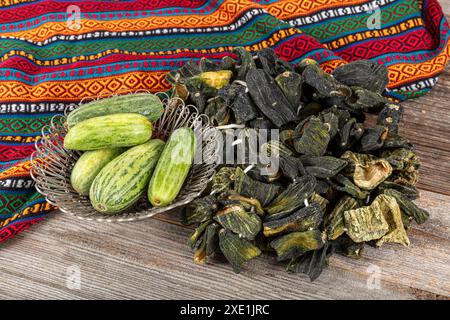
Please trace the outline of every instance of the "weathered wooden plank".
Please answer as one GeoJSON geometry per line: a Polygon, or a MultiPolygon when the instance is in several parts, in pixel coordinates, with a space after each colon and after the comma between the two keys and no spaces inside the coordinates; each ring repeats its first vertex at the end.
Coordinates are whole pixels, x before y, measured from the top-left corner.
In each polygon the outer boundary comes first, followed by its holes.
{"type": "Polygon", "coordinates": [[[242,274],[236,276],[227,264],[219,261],[207,266],[197,266],[192,261],[192,254],[185,244],[190,229],[153,219],[135,223],[115,224],[84,222],[62,213],[55,213],[43,223],[5,243],[0,251],[0,269],[3,275],[0,290],[0,298],[149,298],[188,299],[192,298],[209,299],[253,298],[280,299],[346,298],[389,299],[432,298],[449,296],[450,290],[450,258],[448,251],[450,244],[450,217],[447,209],[450,197],[429,192],[424,192],[419,204],[430,209],[432,216],[427,224],[413,228],[410,234],[412,244],[409,249],[396,245],[385,245],[382,249],[366,248],[365,258],[358,261],[335,255],[330,262],[330,266],[319,279],[312,283],[303,275],[292,275],[284,272],[284,265],[277,263],[274,258],[266,256],[258,259],[246,266],[242,274]],[[79,266],[81,273],[81,290],[72,290],[66,287],[67,271],[72,266],[79,266]],[[373,279],[379,279],[379,287],[373,279]]]}
{"type": "Polygon", "coordinates": [[[450,92],[449,88],[450,84],[450,67],[447,67],[430,94],[415,100],[408,101],[404,103],[405,112],[400,129],[400,133],[409,139],[415,145],[415,149],[422,162],[420,181],[418,187],[424,189],[445,194],[450,195],[450,153],[450,92]]]}
{"type": "Polygon", "coordinates": [[[440,3],[444,13],[448,18],[450,15],[450,0],[439,0],[439,4],[440,3]]]}

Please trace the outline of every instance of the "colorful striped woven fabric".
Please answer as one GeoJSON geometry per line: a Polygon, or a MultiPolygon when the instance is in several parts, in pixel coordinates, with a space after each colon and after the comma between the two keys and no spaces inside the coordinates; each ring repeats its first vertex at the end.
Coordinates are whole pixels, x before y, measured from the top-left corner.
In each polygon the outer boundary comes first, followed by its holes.
{"type": "Polygon", "coordinates": [[[167,71],[179,67],[189,59],[199,59],[203,55],[215,61],[228,54],[237,45],[253,51],[270,46],[283,58],[294,63],[308,57],[315,59],[328,71],[345,62],[361,59],[369,59],[388,65],[390,82],[386,95],[395,99],[402,100],[423,95],[434,85],[440,72],[444,69],[450,54],[448,25],[437,0],[346,0],[229,0],[221,1],[213,0],[61,1],[5,0],[0,3],[0,241],[7,239],[42,219],[53,208],[35,190],[29,175],[30,165],[29,159],[42,128],[52,116],[75,104],[82,98],[124,91],[145,89],[153,91],[161,91],[169,88],[163,77],[167,71]]]}

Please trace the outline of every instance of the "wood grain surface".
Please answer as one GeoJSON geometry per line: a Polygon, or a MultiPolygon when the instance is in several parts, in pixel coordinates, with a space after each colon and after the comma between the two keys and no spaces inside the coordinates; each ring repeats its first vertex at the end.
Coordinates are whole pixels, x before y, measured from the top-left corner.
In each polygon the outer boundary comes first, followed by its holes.
{"type": "Polygon", "coordinates": [[[450,0],[439,0],[439,2],[441,5],[443,9],[444,14],[447,16],[449,16],[450,14],[450,0]]]}
{"type": "MultiPolygon", "coordinates": [[[[2,244],[0,250],[0,271],[3,279],[0,288],[0,299],[120,299],[324,299],[450,299],[450,67],[448,67],[431,93],[426,96],[404,104],[406,112],[400,131],[413,142],[422,161],[420,188],[422,192],[418,204],[431,212],[430,220],[422,226],[414,226],[409,232],[411,246],[407,248],[391,243],[378,249],[366,246],[363,259],[356,260],[335,255],[330,259],[330,265],[314,283],[304,275],[284,273],[284,265],[276,262],[273,256],[263,256],[247,264],[240,275],[234,274],[229,265],[221,261],[202,267],[193,263],[192,254],[185,243],[191,229],[180,226],[176,212],[156,218],[134,223],[112,224],[82,221],[60,212],[54,212],[42,223],[2,244]],[[80,275],[80,288],[72,280],[78,271],[80,275]]],[[[450,0],[440,1],[446,13],[450,15],[450,0]]]]}
{"type": "Polygon", "coordinates": [[[151,219],[136,223],[118,224],[96,223],[84,223],[68,215],[55,212],[43,223],[5,243],[0,251],[2,282],[0,289],[0,299],[38,298],[111,299],[125,298],[130,299],[144,298],[155,299],[366,299],[381,299],[448,298],[450,291],[450,258],[448,250],[450,246],[450,216],[448,212],[450,197],[424,191],[418,204],[431,210],[431,219],[425,225],[413,228],[409,233],[412,245],[408,248],[397,245],[385,245],[379,249],[366,247],[364,259],[354,260],[336,255],[331,258],[330,265],[316,281],[311,283],[305,275],[285,273],[283,264],[278,264],[272,256],[263,256],[249,263],[239,275],[234,274],[229,265],[221,261],[205,266],[196,265],[192,261],[192,254],[185,243],[190,230],[161,220],[151,219]],[[75,288],[70,280],[74,269],[80,271],[80,289],[75,288]]]}

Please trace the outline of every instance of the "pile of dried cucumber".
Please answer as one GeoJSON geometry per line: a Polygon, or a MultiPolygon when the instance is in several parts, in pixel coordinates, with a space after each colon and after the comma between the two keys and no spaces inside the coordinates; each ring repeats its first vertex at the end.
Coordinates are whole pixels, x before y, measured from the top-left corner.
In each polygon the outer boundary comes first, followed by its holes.
{"type": "Polygon", "coordinates": [[[265,252],[276,255],[278,261],[288,261],[287,271],[306,273],[312,279],[318,278],[333,251],[354,258],[360,258],[366,245],[377,247],[389,242],[410,245],[406,232],[412,221],[423,223],[428,219],[428,213],[413,202],[419,195],[416,186],[420,163],[410,142],[398,133],[398,125],[403,113],[402,106],[382,96],[388,82],[387,67],[368,60],[356,61],[339,66],[331,73],[324,72],[316,61],[307,58],[293,65],[279,58],[272,49],[264,49],[252,54],[242,48],[235,48],[233,57],[227,56],[217,63],[204,58],[198,63],[191,61],[179,69],[170,72],[166,77],[180,97],[195,105],[211,119],[215,125],[222,126],[224,136],[231,135],[235,142],[245,143],[247,137],[264,129],[279,129],[279,139],[268,141],[258,150],[247,150],[247,154],[264,152],[277,155],[279,162],[278,170],[271,170],[264,164],[243,163],[237,166],[224,165],[215,176],[204,197],[194,200],[185,211],[185,223],[195,225],[196,229],[188,241],[194,252],[194,262],[205,263],[219,255],[225,257],[238,273],[243,264],[265,252]],[[376,114],[375,125],[366,122],[366,113],[376,114]],[[244,127],[238,131],[229,129],[238,125],[244,127]],[[266,174],[261,176],[261,169],[266,169],[266,174]]]}
{"type": "Polygon", "coordinates": [[[195,146],[195,135],[191,128],[183,127],[173,131],[166,142],[159,139],[152,139],[153,124],[164,112],[163,104],[157,96],[149,93],[136,93],[99,100],[82,105],[70,113],[67,118],[68,132],[64,139],[64,147],[68,149],[84,151],[73,167],[71,174],[71,185],[81,195],[88,196],[93,206],[97,211],[108,214],[112,214],[124,211],[134,205],[146,191],[151,206],[162,207],[169,205],[177,196],[188,174],[194,158],[195,146]]]}

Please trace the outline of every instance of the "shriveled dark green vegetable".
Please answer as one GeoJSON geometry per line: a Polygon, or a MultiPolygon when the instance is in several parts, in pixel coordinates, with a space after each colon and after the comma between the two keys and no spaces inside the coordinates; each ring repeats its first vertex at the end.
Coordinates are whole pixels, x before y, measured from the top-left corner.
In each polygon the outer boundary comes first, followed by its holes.
{"type": "Polygon", "coordinates": [[[218,71],[220,70],[220,66],[208,59],[203,57],[203,58],[200,59],[199,66],[201,72],[205,72],[218,71]]]}
{"type": "Polygon", "coordinates": [[[241,47],[238,47],[234,48],[233,53],[237,54],[239,59],[239,66],[237,69],[236,75],[236,79],[243,80],[245,80],[248,71],[256,68],[256,65],[250,52],[241,47]]]}
{"type": "Polygon", "coordinates": [[[263,206],[265,206],[273,200],[280,190],[280,186],[273,184],[266,183],[255,180],[247,176],[242,169],[238,167],[235,174],[235,185],[234,190],[239,194],[257,199],[261,204],[263,206]]]}
{"type": "Polygon", "coordinates": [[[253,212],[261,216],[265,214],[264,210],[261,204],[258,199],[243,196],[233,191],[229,191],[218,196],[218,201],[224,206],[232,205],[233,204],[237,204],[243,206],[246,211],[253,212]]]}
{"type": "Polygon", "coordinates": [[[286,190],[279,195],[265,208],[268,214],[271,215],[275,214],[288,213],[292,212],[304,204],[304,200],[308,198],[314,191],[316,181],[314,177],[310,175],[305,175],[295,180],[288,186],[286,190]]]}
{"type": "Polygon", "coordinates": [[[369,129],[366,129],[362,136],[360,140],[361,146],[361,151],[366,152],[377,150],[382,148],[387,137],[388,131],[389,130],[385,127],[378,125],[374,127],[369,129]]]}
{"type": "Polygon", "coordinates": [[[233,188],[236,175],[236,168],[234,167],[223,167],[213,176],[211,188],[213,193],[217,193],[217,194],[228,191],[229,190],[233,188]]]}
{"type": "Polygon", "coordinates": [[[410,200],[414,200],[418,198],[419,196],[419,192],[415,186],[414,185],[407,182],[399,182],[385,181],[379,185],[379,189],[382,191],[388,189],[394,189],[398,191],[402,194],[409,198],[410,200]]]}
{"type": "Polygon", "coordinates": [[[318,118],[313,116],[306,121],[301,123],[296,127],[295,132],[295,136],[293,140],[294,147],[297,152],[303,154],[317,156],[321,156],[325,154],[330,140],[329,127],[318,118]]]}
{"type": "MultiPolygon", "coordinates": [[[[329,201],[325,198],[315,191],[312,195],[311,195],[309,200],[312,205],[316,204],[319,205],[320,208],[322,212],[327,212],[328,204],[329,206],[329,201]]],[[[316,186],[317,188],[317,185],[316,186]]]]}
{"type": "Polygon", "coordinates": [[[247,72],[246,81],[250,95],[258,108],[262,113],[278,127],[280,127],[286,124],[297,120],[296,110],[291,106],[289,102],[275,83],[273,79],[264,70],[258,69],[252,69],[247,72]]]}
{"type": "Polygon", "coordinates": [[[393,132],[389,132],[387,135],[383,146],[385,149],[390,148],[406,148],[412,150],[413,148],[412,144],[411,143],[408,139],[397,134],[393,132]]]}
{"type": "Polygon", "coordinates": [[[272,77],[276,77],[277,75],[287,71],[293,71],[294,67],[287,62],[279,58],[276,54],[273,49],[269,48],[264,48],[258,52],[257,56],[262,68],[272,77]]]}
{"type": "Polygon", "coordinates": [[[276,168],[269,163],[270,164],[258,164],[254,165],[251,169],[247,171],[247,175],[253,179],[259,181],[267,183],[272,183],[280,179],[281,175],[281,172],[276,168]]]}
{"type": "Polygon", "coordinates": [[[348,196],[344,196],[335,206],[331,212],[325,219],[325,223],[327,234],[329,240],[334,240],[341,236],[345,231],[344,212],[350,210],[357,208],[358,202],[353,198],[348,196]]]}
{"type": "Polygon", "coordinates": [[[302,60],[295,66],[295,71],[300,74],[303,74],[304,70],[310,65],[318,65],[318,62],[315,60],[310,58],[306,58],[302,60]]]}
{"type": "Polygon", "coordinates": [[[335,183],[333,186],[336,190],[347,193],[349,195],[357,199],[364,200],[369,196],[369,192],[361,189],[353,183],[350,179],[345,176],[341,174],[336,175],[338,176],[333,177],[333,182],[335,183]]]}
{"type": "Polygon", "coordinates": [[[305,155],[300,157],[300,159],[304,166],[306,171],[317,178],[330,178],[337,175],[341,170],[345,168],[347,164],[346,160],[330,156],[313,156],[305,155]]]}
{"type": "Polygon", "coordinates": [[[199,112],[203,112],[205,109],[207,101],[210,96],[214,95],[215,89],[207,87],[200,79],[193,77],[185,79],[185,85],[189,93],[189,98],[198,108],[199,112]]]}
{"type": "Polygon", "coordinates": [[[339,130],[339,115],[334,112],[336,108],[330,108],[320,113],[320,116],[321,120],[328,128],[330,139],[332,139],[335,137],[339,130]]]}
{"type": "Polygon", "coordinates": [[[379,109],[383,107],[386,103],[387,99],[380,94],[360,87],[351,87],[353,93],[345,100],[348,106],[355,110],[362,109],[366,111],[370,111],[379,109]]]}
{"type": "Polygon", "coordinates": [[[227,70],[234,71],[236,67],[237,62],[232,58],[228,56],[226,56],[222,58],[220,65],[220,70],[227,70]]]}
{"type": "Polygon", "coordinates": [[[269,237],[294,231],[306,231],[310,229],[314,229],[318,227],[322,221],[323,213],[321,209],[319,204],[313,203],[306,207],[300,209],[287,217],[277,220],[266,222],[263,225],[263,232],[266,237],[269,237]]]}
{"type": "Polygon", "coordinates": [[[327,257],[334,252],[353,258],[360,258],[366,243],[372,246],[380,246],[384,243],[410,244],[406,231],[414,220],[422,224],[428,217],[428,212],[417,207],[412,200],[418,197],[419,193],[415,186],[418,180],[420,164],[410,141],[398,133],[403,111],[402,107],[389,101],[382,95],[388,82],[387,67],[368,60],[356,61],[339,66],[330,74],[324,71],[318,62],[305,58],[294,67],[281,59],[269,48],[251,53],[243,48],[236,48],[232,51],[236,56],[223,58],[219,64],[204,58],[199,63],[187,62],[183,67],[168,74],[166,80],[174,86],[173,95],[179,98],[175,103],[192,103],[202,112],[207,114],[214,125],[226,125],[219,129],[225,142],[217,148],[223,149],[225,166],[219,169],[206,190],[204,197],[191,203],[184,212],[184,223],[196,223],[196,228],[188,242],[194,250],[194,260],[198,263],[209,263],[217,254],[223,254],[232,265],[235,272],[239,272],[243,263],[257,256],[263,251],[277,254],[279,260],[290,260],[286,271],[306,273],[314,281],[326,265],[327,257]],[[367,112],[378,115],[366,119],[367,112]]]}
{"type": "Polygon", "coordinates": [[[389,232],[389,226],[383,214],[385,204],[380,201],[374,201],[370,206],[366,206],[355,209],[348,210],[344,212],[344,217],[346,232],[353,241],[358,243],[373,240],[379,239],[389,232]]]}
{"type": "Polygon", "coordinates": [[[261,250],[249,241],[240,237],[232,232],[222,228],[219,232],[219,243],[220,249],[223,254],[232,266],[235,273],[240,273],[243,264],[248,261],[260,255],[261,254],[261,250]]]}
{"type": "Polygon", "coordinates": [[[203,222],[194,230],[194,231],[188,240],[188,244],[191,248],[195,248],[196,244],[197,246],[198,241],[201,237],[208,226],[210,224],[214,221],[210,220],[207,220],[203,222]]]}
{"type": "Polygon", "coordinates": [[[174,85],[177,83],[184,83],[187,78],[195,76],[201,73],[199,66],[193,60],[189,60],[180,68],[176,70],[173,70],[168,73],[165,78],[170,84],[174,85]]]}
{"type": "Polygon", "coordinates": [[[220,229],[220,225],[216,223],[210,223],[206,228],[202,236],[201,243],[195,251],[194,256],[194,262],[201,264],[205,263],[214,258],[218,249],[218,233],[220,229]]]}
{"type": "Polygon", "coordinates": [[[234,81],[232,84],[224,87],[219,90],[218,95],[220,97],[224,100],[226,104],[233,112],[237,123],[244,123],[251,120],[257,118],[259,114],[256,108],[247,91],[248,91],[246,86],[238,83],[234,81]]]}
{"type": "Polygon", "coordinates": [[[261,146],[261,152],[265,153],[269,156],[274,157],[278,160],[279,169],[286,178],[294,179],[299,176],[306,174],[306,172],[300,159],[294,156],[292,151],[286,146],[278,141],[272,140],[261,146]]]}
{"type": "Polygon", "coordinates": [[[391,150],[384,151],[381,155],[381,157],[387,160],[393,168],[395,170],[401,170],[412,171],[417,170],[420,166],[419,160],[413,151],[405,148],[399,148],[391,150]]]}
{"type": "Polygon", "coordinates": [[[403,109],[400,105],[394,104],[386,104],[386,106],[382,109],[378,115],[377,122],[377,124],[383,126],[387,128],[389,132],[396,133],[398,133],[398,126],[401,119],[403,115],[403,109]]]}
{"type": "Polygon", "coordinates": [[[219,211],[215,216],[214,220],[218,222],[223,227],[237,234],[241,237],[250,240],[254,240],[255,237],[260,230],[262,224],[260,218],[255,214],[250,213],[246,211],[244,207],[240,205],[230,205],[219,211]]]}
{"type": "Polygon", "coordinates": [[[258,162],[258,131],[252,128],[244,128],[236,131],[236,138],[235,142],[238,142],[236,146],[236,163],[243,164],[253,164],[258,162]]]}
{"type": "Polygon", "coordinates": [[[211,122],[215,125],[227,125],[230,119],[230,111],[226,104],[225,103],[222,98],[218,97],[215,97],[208,100],[207,103],[204,113],[208,116],[211,122]]]}
{"type": "Polygon", "coordinates": [[[306,66],[301,74],[302,74],[302,81],[310,86],[315,89],[318,94],[323,97],[329,97],[334,93],[331,93],[337,91],[340,85],[335,79],[335,78],[321,69],[317,63],[311,63],[306,66]]]}
{"type": "MultiPolygon", "coordinates": [[[[248,125],[252,128],[258,129],[262,129],[267,130],[274,129],[276,128],[274,124],[269,120],[265,118],[256,118],[254,119],[249,121],[248,125]]],[[[270,131],[267,132],[270,134],[270,131]]]]}
{"type": "Polygon", "coordinates": [[[309,230],[311,231],[299,232],[293,232],[282,236],[273,240],[270,244],[272,248],[276,251],[278,257],[278,261],[282,261],[299,257],[307,251],[321,249],[325,242],[323,235],[319,230],[309,230]]]}
{"type": "Polygon", "coordinates": [[[342,255],[352,258],[356,259],[360,259],[362,256],[364,249],[364,242],[358,243],[354,242],[348,235],[344,234],[341,236],[336,240],[332,242],[332,244],[334,251],[335,252],[342,255]]]}
{"type": "Polygon", "coordinates": [[[383,92],[388,83],[388,71],[386,67],[370,60],[357,60],[337,67],[333,72],[335,79],[340,82],[349,86],[358,86],[374,92],[381,93],[383,92]]]}
{"type": "Polygon", "coordinates": [[[392,167],[387,160],[379,158],[369,154],[354,153],[349,151],[347,151],[340,157],[348,161],[348,165],[346,169],[347,174],[352,178],[355,185],[365,190],[372,190],[391,175],[392,171],[392,167]]]}
{"type": "Polygon", "coordinates": [[[411,200],[409,198],[398,191],[393,189],[387,189],[382,191],[383,193],[396,199],[397,202],[400,207],[401,211],[406,215],[412,217],[419,224],[424,223],[429,217],[429,213],[425,210],[420,208],[411,200]]]}
{"type": "Polygon", "coordinates": [[[275,81],[286,97],[291,104],[291,105],[295,107],[299,107],[301,102],[301,91],[302,87],[301,76],[297,73],[290,71],[285,71],[275,77],[275,81]]]}
{"type": "Polygon", "coordinates": [[[186,208],[184,212],[184,217],[183,222],[188,225],[195,223],[200,223],[210,219],[218,208],[217,199],[213,196],[209,195],[202,198],[198,198],[191,202],[186,208]]]}
{"type": "Polygon", "coordinates": [[[303,273],[309,276],[310,280],[313,281],[319,277],[323,270],[327,265],[329,256],[332,254],[332,247],[328,242],[320,249],[307,252],[298,258],[292,259],[289,263],[287,267],[287,272],[299,273],[303,273]]]}
{"type": "Polygon", "coordinates": [[[362,124],[357,122],[356,118],[351,118],[344,124],[342,126],[337,135],[337,144],[338,150],[344,151],[348,150],[352,147],[358,142],[359,142],[365,131],[362,124]]]}
{"type": "Polygon", "coordinates": [[[403,244],[405,246],[409,246],[410,242],[405,230],[402,219],[402,215],[399,207],[395,198],[384,194],[379,194],[374,202],[378,201],[382,210],[385,219],[388,224],[389,228],[388,232],[384,236],[377,240],[376,245],[380,246],[384,243],[388,243],[390,242],[403,244]]]}
{"type": "Polygon", "coordinates": [[[301,121],[309,117],[310,116],[315,115],[325,108],[320,104],[316,102],[312,102],[305,104],[303,103],[298,107],[297,112],[300,121],[301,121]]]}

